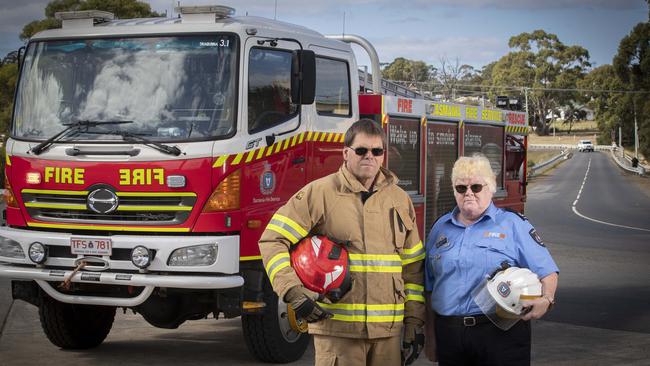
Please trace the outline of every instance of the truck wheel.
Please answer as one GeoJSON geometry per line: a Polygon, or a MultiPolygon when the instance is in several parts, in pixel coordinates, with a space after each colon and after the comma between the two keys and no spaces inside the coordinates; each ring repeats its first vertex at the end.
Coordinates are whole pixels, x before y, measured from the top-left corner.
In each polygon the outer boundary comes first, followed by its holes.
{"type": "Polygon", "coordinates": [[[242,314],[242,322],[244,337],[250,353],[260,361],[272,363],[286,363],[295,361],[301,358],[309,344],[310,338],[309,333],[299,333],[295,331],[290,327],[287,314],[287,306],[283,301],[279,301],[278,295],[271,291],[265,295],[266,308],[263,314],[256,315],[242,314]]]}
{"type": "Polygon", "coordinates": [[[52,344],[64,349],[87,349],[100,345],[110,332],[114,320],[116,309],[115,307],[80,305],[63,303],[48,297],[43,297],[39,310],[39,315],[42,327],[46,335],[52,344]]]}

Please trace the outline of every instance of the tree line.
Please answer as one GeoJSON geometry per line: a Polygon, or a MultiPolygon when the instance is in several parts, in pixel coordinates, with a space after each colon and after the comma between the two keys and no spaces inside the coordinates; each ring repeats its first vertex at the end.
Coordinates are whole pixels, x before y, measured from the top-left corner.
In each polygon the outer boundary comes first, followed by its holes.
{"type": "MultiPolygon", "coordinates": [[[[561,108],[565,110],[565,122],[570,123],[584,116],[581,107],[587,107],[594,110],[599,131],[598,143],[609,144],[621,128],[623,145],[630,146],[633,142],[635,117],[639,127],[640,152],[650,158],[650,21],[637,24],[620,42],[617,53],[610,64],[593,68],[586,49],[578,45],[564,45],[556,35],[539,30],[514,36],[509,39],[510,52],[479,70],[455,60],[441,58],[437,68],[424,62],[400,57],[383,67],[382,74],[384,78],[404,83],[408,87],[432,95],[441,95],[443,99],[454,100],[458,97],[481,94],[492,100],[498,95],[515,96],[528,101],[530,122],[538,134],[547,134],[552,118],[548,117],[561,108]]],[[[45,19],[33,21],[24,26],[19,37],[25,41],[39,31],[60,27],[60,21],[54,18],[55,12],[93,9],[110,11],[120,19],[162,16],[150,9],[150,4],[135,0],[53,0],[45,7],[45,19]]],[[[18,74],[18,50],[6,55],[0,62],[0,133],[6,134],[10,123],[13,105],[14,91],[18,74]]]]}
{"type": "MultiPolygon", "coordinates": [[[[440,58],[438,67],[420,61],[397,57],[392,63],[383,65],[382,76],[428,95],[455,102],[461,96],[481,96],[493,101],[500,94],[528,101],[529,121],[539,135],[548,134],[550,126],[560,109],[564,110],[564,121],[570,125],[577,120],[585,117],[584,107],[593,109],[599,132],[598,144],[610,144],[617,138],[620,127],[623,146],[634,145],[634,131],[635,119],[639,128],[639,151],[650,158],[650,10],[647,21],[638,24],[620,41],[617,53],[610,64],[592,68],[588,51],[579,45],[565,45],[557,36],[539,29],[529,33],[525,32],[510,38],[509,42],[510,52],[479,70],[455,60],[440,58]]],[[[646,1],[650,9],[650,0],[646,1]]]]}

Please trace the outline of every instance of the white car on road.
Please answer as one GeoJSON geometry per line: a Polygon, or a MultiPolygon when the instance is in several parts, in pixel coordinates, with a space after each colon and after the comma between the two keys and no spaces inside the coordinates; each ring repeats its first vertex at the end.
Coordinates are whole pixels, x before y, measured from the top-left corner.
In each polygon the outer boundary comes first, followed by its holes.
{"type": "Polygon", "coordinates": [[[583,152],[587,151],[592,152],[594,151],[594,148],[592,142],[589,140],[580,140],[577,146],[578,150],[578,151],[583,152]]]}

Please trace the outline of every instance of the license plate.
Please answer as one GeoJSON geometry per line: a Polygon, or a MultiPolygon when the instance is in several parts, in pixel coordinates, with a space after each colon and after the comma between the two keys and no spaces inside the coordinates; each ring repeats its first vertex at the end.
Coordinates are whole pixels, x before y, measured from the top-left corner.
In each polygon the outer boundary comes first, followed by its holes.
{"type": "Polygon", "coordinates": [[[84,255],[112,255],[112,240],[109,238],[76,237],[75,237],[70,238],[71,254],[84,255]]]}

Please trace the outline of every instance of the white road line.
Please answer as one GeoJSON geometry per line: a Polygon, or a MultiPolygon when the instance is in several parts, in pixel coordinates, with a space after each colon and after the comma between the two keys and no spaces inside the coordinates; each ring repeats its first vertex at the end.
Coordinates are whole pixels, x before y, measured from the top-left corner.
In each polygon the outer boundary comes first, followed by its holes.
{"type": "Polygon", "coordinates": [[[575,201],[573,202],[572,207],[573,212],[580,217],[590,221],[606,225],[635,230],[650,232],[650,229],[641,228],[622,225],[607,222],[591,218],[584,215],[579,212],[576,207],[585,184],[587,179],[590,167],[591,161],[591,157],[590,157],[585,175],[575,201]]]}

